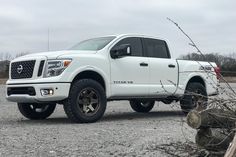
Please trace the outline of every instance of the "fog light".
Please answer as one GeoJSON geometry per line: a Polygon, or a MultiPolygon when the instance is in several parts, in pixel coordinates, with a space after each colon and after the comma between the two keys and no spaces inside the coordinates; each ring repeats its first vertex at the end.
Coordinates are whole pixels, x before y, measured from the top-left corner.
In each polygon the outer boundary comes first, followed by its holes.
{"type": "Polygon", "coordinates": [[[40,91],[42,96],[44,96],[53,95],[54,93],[53,89],[41,89],[40,91]]]}

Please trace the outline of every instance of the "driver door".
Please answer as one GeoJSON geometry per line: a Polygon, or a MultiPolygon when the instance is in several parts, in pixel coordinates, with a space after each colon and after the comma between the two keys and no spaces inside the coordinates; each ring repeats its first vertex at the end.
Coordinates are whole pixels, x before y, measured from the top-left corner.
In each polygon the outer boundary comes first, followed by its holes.
{"type": "Polygon", "coordinates": [[[112,96],[124,97],[147,96],[148,96],[149,91],[148,87],[149,75],[149,65],[148,67],[149,62],[147,57],[144,57],[142,47],[142,43],[140,38],[134,37],[129,37],[122,39],[113,46],[111,50],[116,48],[118,46],[124,44],[129,44],[131,49],[131,55],[129,56],[124,56],[119,58],[113,59],[111,58],[110,64],[111,74],[110,79],[112,96]]]}

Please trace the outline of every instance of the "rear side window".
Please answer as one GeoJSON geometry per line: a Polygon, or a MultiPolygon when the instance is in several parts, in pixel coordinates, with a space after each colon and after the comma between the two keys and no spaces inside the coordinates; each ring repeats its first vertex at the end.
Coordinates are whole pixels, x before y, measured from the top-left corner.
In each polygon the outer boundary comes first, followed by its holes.
{"type": "Polygon", "coordinates": [[[144,40],[143,38],[144,42],[144,47],[147,57],[164,58],[170,58],[169,53],[166,42],[162,40],[154,39],[145,38],[144,40]]]}
{"type": "Polygon", "coordinates": [[[131,56],[143,56],[142,51],[142,46],[141,39],[137,37],[129,37],[124,39],[123,39],[118,42],[112,49],[114,49],[119,46],[123,44],[130,44],[131,48],[131,56]]]}

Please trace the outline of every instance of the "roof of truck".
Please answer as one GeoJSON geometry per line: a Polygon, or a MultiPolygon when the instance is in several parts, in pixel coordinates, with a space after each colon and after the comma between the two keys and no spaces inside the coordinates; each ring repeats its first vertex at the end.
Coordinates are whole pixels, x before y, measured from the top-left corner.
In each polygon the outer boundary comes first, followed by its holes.
{"type": "Polygon", "coordinates": [[[128,34],[120,34],[114,35],[112,36],[121,37],[126,37],[124,36],[131,37],[137,37],[150,38],[158,39],[165,40],[164,38],[155,36],[147,35],[143,34],[139,34],[135,33],[136,34],[130,33],[126,33],[128,34]]]}

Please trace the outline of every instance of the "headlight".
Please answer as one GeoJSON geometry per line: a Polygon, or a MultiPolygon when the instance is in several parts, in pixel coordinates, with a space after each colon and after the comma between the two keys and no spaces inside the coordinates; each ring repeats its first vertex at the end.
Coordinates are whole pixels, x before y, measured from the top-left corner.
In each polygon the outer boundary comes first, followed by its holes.
{"type": "Polygon", "coordinates": [[[51,77],[60,75],[64,70],[68,67],[72,60],[68,59],[64,60],[48,60],[47,63],[45,73],[45,77],[51,77]]]}

